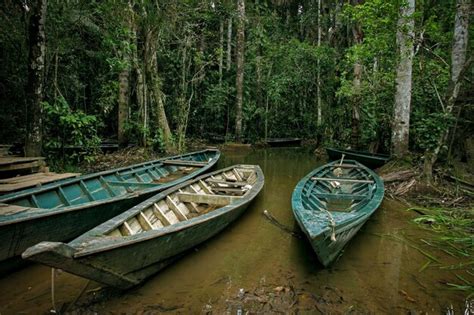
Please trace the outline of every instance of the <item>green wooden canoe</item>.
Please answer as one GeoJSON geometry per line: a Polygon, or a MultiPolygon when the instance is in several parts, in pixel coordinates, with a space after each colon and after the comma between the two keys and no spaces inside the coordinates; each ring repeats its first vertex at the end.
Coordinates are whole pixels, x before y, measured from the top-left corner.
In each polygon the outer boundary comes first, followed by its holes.
{"type": "Polygon", "coordinates": [[[109,285],[124,289],[137,285],[146,278],[160,270],[185,252],[221,231],[241,214],[261,190],[264,184],[264,176],[259,166],[249,165],[235,165],[180,184],[154,196],[89,231],[67,244],[58,242],[43,242],[26,250],[21,257],[64,270],[71,273],[109,285]]]}
{"type": "Polygon", "coordinates": [[[338,162],[331,162],[312,171],[297,184],[292,195],[292,209],[297,222],[308,238],[321,264],[326,267],[337,259],[344,247],[381,204],[384,194],[384,187],[383,182],[379,176],[368,168],[354,160],[346,160],[342,163],[338,162]]]}
{"type": "Polygon", "coordinates": [[[165,158],[118,169],[83,176],[7,195],[0,197],[0,273],[4,273],[18,265],[19,259],[24,250],[40,241],[69,241],[96,226],[117,215],[158,192],[202,174],[216,164],[221,154],[218,150],[204,150],[165,158]]]}
{"type": "Polygon", "coordinates": [[[365,151],[361,151],[346,149],[326,148],[327,153],[331,161],[332,160],[340,160],[343,154],[345,159],[355,160],[361,163],[370,168],[374,169],[382,166],[390,160],[390,155],[374,153],[367,152],[365,151]]]}

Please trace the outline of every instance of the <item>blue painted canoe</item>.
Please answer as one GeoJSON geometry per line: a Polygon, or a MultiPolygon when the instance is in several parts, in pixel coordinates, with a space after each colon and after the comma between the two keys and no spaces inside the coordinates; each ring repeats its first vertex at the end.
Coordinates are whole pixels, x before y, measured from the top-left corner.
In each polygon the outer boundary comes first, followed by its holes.
{"type": "Polygon", "coordinates": [[[221,153],[217,150],[204,150],[160,159],[122,168],[91,174],[46,185],[42,187],[29,189],[0,197],[0,273],[7,271],[16,266],[19,256],[25,249],[41,241],[68,241],[126,210],[156,193],[197,176],[207,171],[217,163],[221,153]]]}
{"type": "Polygon", "coordinates": [[[297,222],[308,238],[320,263],[326,267],[335,261],[341,253],[344,247],[363,225],[380,205],[384,195],[384,185],[382,179],[374,172],[365,166],[353,160],[345,160],[343,164],[339,162],[331,162],[312,171],[299,182],[292,193],[292,209],[297,222]]]}
{"type": "Polygon", "coordinates": [[[264,184],[264,177],[259,165],[235,165],[197,178],[178,185],[156,195],[89,231],[67,244],[58,242],[43,242],[26,250],[22,257],[67,271],[71,273],[109,285],[124,289],[135,286],[179,257],[185,252],[218,233],[239,217],[261,190],[264,184]]]}
{"type": "Polygon", "coordinates": [[[370,168],[374,169],[382,166],[390,160],[390,155],[384,154],[375,153],[371,153],[366,151],[361,151],[346,149],[326,148],[326,150],[330,160],[334,161],[335,160],[340,160],[344,154],[345,159],[355,160],[361,163],[370,168]]]}

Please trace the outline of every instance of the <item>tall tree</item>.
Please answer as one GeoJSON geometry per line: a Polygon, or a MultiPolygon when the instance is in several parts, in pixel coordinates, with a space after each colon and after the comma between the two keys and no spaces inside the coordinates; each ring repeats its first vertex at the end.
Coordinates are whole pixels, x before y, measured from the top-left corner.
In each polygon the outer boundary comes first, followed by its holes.
{"type": "MultiPolygon", "coordinates": [[[[321,70],[320,63],[320,58],[318,54],[317,63],[317,126],[320,127],[322,123],[322,115],[321,94],[321,85],[320,74],[321,70]]],[[[321,0],[318,0],[318,11],[317,13],[318,31],[317,45],[319,49],[321,46],[321,0]]]]}
{"type": "MultiPolygon", "coordinates": [[[[130,106],[129,101],[129,85],[130,69],[131,59],[130,52],[128,48],[132,39],[128,34],[125,39],[127,48],[122,51],[123,67],[119,74],[118,116],[118,142],[120,146],[125,146],[127,142],[126,133],[126,124],[128,123],[129,109],[130,106]]],[[[126,27],[130,33],[133,27],[133,10],[131,2],[128,2],[128,7],[125,8],[125,18],[127,21],[126,27]]]]}
{"type": "Polygon", "coordinates": [[[226,70],[229,71],[231,66],[232,45],[232,17],[229,17],[228,19],[227,38],[227,53],[226,66],[226,70]]]}
{"type": "Polygon", "coordinates": [[[394,109],[392,135],[392,149],[394,155],[400,157],[408,152],[410,117],[412,82],[412,64],[414,52],[413,50],[414,30],[414,19],[413,15],[415,10],[415,0],[409,0],[400,6],[400,13],[397,26],[397,43],[399,51],[399,60],[397,69],[395,102],[394,109]]]}
{"type": "MultiPolygon", "coordinates": [[[[445,98],[445,102],[444,113],[447,118],[452,114],[461,86],[463,80],[463,76],[470,66],[473,60],[472,55],[466,62],[466,58],[468,47],[468,34],[469,26],[470,4],[470,0],[456,0],[456,9],[453,40],[451,55],[451,78],[445,98]]],[[[423,173],[428,183],[431,183],[432,179],[432,172],[433,166],[437,159],[441,149],[446,143],[449,129],[446,128],[441,134],[434,149],[430,150],[431,149],[426,150],[424,158],[424,168],[423,173]]]]}
{"type": "MultiPolygon", "coordinates": [[[[356,149],[359,147],[360,127],[360,108],[362,96],[361,95],[361,88],[362,72],[363,66],[360,58],[356,58],[354,62],[353,69],[353,96],[351,100],[352,108],[352,123],[351,142],[352,146],[356,149]]],[[[352,27],[353,40],[355,45],[360,45],[363,41],[363,35],[362,28],[359,22],[355,22],[352,27]]],[[[360,0],[353,0],[353,5],[358,5],[363,2],[360,0]]]]}
{"type": "Polygon", "coordinates": [[[32,9],[33,11],[29,21],[29,64],[28,71],[27,96],[27,134],[25,144],[25,156],[37,156],[41,155],[42,143],[42,114],[41,103],[43,99],[43,91],[44,69],[46,49],[45,34],[45,24],[47,9],[47,0],[38,0],[33,5],[32,9]]]}
{"type": "Polygon", "coordinates": [[[236,120],[235,133],[236,141],[239,142],[241,141],[242,133],[242,115],[243,93],[244,67],[245,38],[245,0],[238,0],[237,5],[238,22],[237,29],[237,52],[236,61],[237,65],[236,82],[236,120]]]}

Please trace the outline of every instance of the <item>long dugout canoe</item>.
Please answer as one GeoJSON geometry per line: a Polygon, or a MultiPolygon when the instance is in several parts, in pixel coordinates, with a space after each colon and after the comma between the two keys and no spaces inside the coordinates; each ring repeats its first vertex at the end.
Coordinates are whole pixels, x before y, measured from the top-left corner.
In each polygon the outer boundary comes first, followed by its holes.
{"type": "Polygon", "coordinates": [[[112,286],[124,289],[137,285],[146,278],[157,272],[188,250],[218,233],[239,217],[261,190],[264,184],[264,177],[259,165],[235,165],[197,178],[178,185],[156,195],[89,231],[67,244],[58,242],[43,242],[26,250],[23,254],[23,258],[28,259],[112,286]]]}
{"type": "Polygon", "coordinates": [[[210,149],[160,159],[122,168],[86,175],[37,188],[29,189],[0,197],[0,274],[13,269],[21,262],[19,257],[25,249],[41,241],[68,241],[126,210],[156,193],[204,173],[214,166],[220,157],[220,151],[210,149]]]}

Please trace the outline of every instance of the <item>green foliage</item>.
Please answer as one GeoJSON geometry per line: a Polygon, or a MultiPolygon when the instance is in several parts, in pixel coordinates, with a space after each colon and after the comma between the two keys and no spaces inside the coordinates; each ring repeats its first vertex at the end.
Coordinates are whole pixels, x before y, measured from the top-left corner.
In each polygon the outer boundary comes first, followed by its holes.
{"type": "MultiPolygon", "coordinates": [[[[81,110],[85,116],[94,115],[97,121],[89,123],[96,126],[101,137],[112,138],[117,134],[118,74],[128,68],[130,112],[126,130],[130,140],[162,150],[164,139],[156,118],[157,106],[149,87],[155,80],[159,81],[169,125],[181,144],[185,136],[210,138],[216,136],[232,138],[235,127],[235,94],[236,10],[234,2],[181,1],[141,1],[121,2],[107,0],[103,1],[49,1],[46,23],[47,48],[44,100],[62,109],[61,101],[70,104],[71,114],[81,110]],[[147,123],[145,127],[145,110],[138,105],[138,68],[142,73],[155,72],[156,79],[145,78],[147,101],[147,123]],[[227,69],[227,30],[229,18],[232,18],[231,63],[227,69]],[[64,100],[56,102],[58,94],[64,96],[64,100]],[[223,65],[219,72],[221,57],[223,65]]],[[[384,152],[389,150],[395,88],[395,78],[398,55],[396,40],[397,22],[401,0],[366,0],[356,5],[340,1],[323,3],[322,15],[318,13],[316,1],[271,2],[246,2],[243,124],[244,138],[249,141],[256,141],[264,137],[267,122],[269,137],[295,136],[309,138],[322,137],[324,142],[345,146],[351,143],[352,108],[355,104],[361,109],[359,143],[364,149],[374,145],[384,152]],[[317,129],[317,81],[318,71],[321,78],[321,90],[323,125],[317,129]],[[356,62],[362,66],[361,90],[354,89],[354,66],[356,62]],[[356,44],[353,31],[359,27],[362,36],[356,44]],[[317,46],[318,26],[322,29],[321,47],[317,46]]],[[[438,135],[448,126],[440,101],[445,95],[449,81],[455,0],[443,1],[417,1],[415,20],[415,55],[413,66],[411,149],[417,151],[432,148],[438,135]]],[[[14,2],[8,2],[0,10],[0,29],[12,30],[0,33],[2,67],[0,71],[0,125],[15,123],[13,127],[0,129],[0,137],[8,141],[14,141],[14,131],[23,130],[25,125],[24,91],[27,81],[28,44],[22,7],[14,2]]],[[[74,129],[79,128],[76,121],[63,121],[74,129]]],[[[49,124],[45,129],[54,138],[53,133],[49,124]]],[[[61,115],[71,115],[65,110],[61,115]]]]}
{"type": "Polygon", "coordinates": [[[454,117],[451,115],[446,115],[442,113],[432,113],[430,114],[424,114],[422,118],[416,119],[414,124],[411,125],[413,130],[412,135],[414,137],[414,141],[419,148],[423,150],[432,150],[438,145],[438,140],[443,133],[454,124],[454,117]]]}
{"type": "Polygon", "coordinates": [[[43,103],[44,117],[45,118],[44,125],[45,141],[44,146],[45,150],[52,156],[75,160],[84,159],[90,162],[100,145],[100,139],[97,135],[97,120],[95,116],[86,114],[80,110],[73,111],[64,99],[60,97],[55,104],[51,105],[46,102],[43,103]]]}

